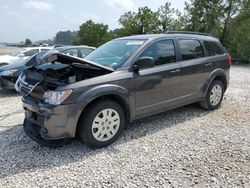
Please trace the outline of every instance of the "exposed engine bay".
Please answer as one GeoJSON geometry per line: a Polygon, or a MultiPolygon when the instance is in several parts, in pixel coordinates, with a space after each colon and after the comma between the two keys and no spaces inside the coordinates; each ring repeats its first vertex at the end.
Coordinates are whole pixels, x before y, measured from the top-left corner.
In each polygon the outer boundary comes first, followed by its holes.
{"type": "Polygon", "coordinates": [[[113,72],[108,68],[87,62],[79,58],[76,58],[62,54],[51,54],[48,56],[46,56],[50,62],[46,61],[43,59],[37,59],[37,57],[34,59],[31,58],[27,63],[32,66],[23,71],[23,72],[17,81],[15,87],[17,91],[24,95],[29,95],[37,99],[41,99],[45,91],[52,91],[59,87],[59,86],[63,86],[84,80],[103,75],[113,72]],[[36,63],[33,63],[35,59],[36,63]]]}

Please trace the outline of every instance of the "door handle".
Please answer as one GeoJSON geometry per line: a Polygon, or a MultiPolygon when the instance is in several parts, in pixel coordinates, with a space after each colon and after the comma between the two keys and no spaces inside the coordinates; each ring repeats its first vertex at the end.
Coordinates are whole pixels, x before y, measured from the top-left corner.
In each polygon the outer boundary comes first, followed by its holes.
{"type": "Polygon", "coordinates": [[[170,72],[170,73],[175,74],[181,72],[181,70],[180,69],[176,69],[171,71],[170,72]]]}
{"type": "Polygon", "coordinates": [[[206,63],[205,66],[211,66],[213,64],[211,63],[206,63]]]}

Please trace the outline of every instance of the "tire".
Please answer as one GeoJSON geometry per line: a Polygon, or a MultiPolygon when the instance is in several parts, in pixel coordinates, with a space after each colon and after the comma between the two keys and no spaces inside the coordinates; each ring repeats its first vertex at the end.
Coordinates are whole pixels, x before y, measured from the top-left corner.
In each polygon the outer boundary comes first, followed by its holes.
{"type": "Polygon", "coordinates": [[[95,103],[87,108],[80,118],[78,126],[78,133],[80,137],[89,147],[94,148],[101,148],[112,144],[121,134],[125,126],[125,117],[124,112],[119,104],[114,101],[110,100],[106,100],[95,103]]]}
{"type": "Polygon", "coordinates": [[[71,139],[67,139],[51,140],[46,140],[42,138],[40,134],[41,128],[38,126],[31,123],[25,119],[23,125],[24,131],[29,138],[34,141],[38,143],[43,146],[48,147],[54,148],[63,146],[64,145],[68,143],[71,139]]]}
{"type": "Polygon", "coordinates": [[[200,103],[201,107],[207,110],[214,110],[219,108],[223,99],[224,94],[225,90],[225,88],[222,82],[218,80],[214,80],[209,87],[208,91],[207,91],[205,99],[200,103]]]}

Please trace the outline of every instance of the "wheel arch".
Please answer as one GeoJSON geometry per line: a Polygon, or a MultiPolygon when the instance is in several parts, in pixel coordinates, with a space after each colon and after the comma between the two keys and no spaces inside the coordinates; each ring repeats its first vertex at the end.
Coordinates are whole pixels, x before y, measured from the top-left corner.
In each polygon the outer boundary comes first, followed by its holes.
{"type": "Polygon", "coordinates": [[[204,87],[204,94],[203,92],[204,96],[205,96],[210,86],[214,80],[218,80],[222,82],[224,86],[224,88],[225,92],[228,86],[227,76],[223,69],[218,69],[216,70],[210,74],[209,78],[204,87]]]}
{"type": "Polygon", "coordinates": [[[127,91],[123,88],[119,86],[114,86],[109,85],[105,86],[101,86],[101,88],[95,88],[88,91],[84,95],[84,96],[79,97],[85,102],[79,106],[81,107],[78,107],[79,114],[77,118],[75,130],[74,128],[73,133],[76,136],[79,125],[80,118],[81,118],[90,106],[95,104],[102,100],[112,100],[118,103],[122,108],[124,110],[125,118],[127,122],[131,122],[134,117],[135,113],[134,112],[134,103],[131,97],[127,91]],[[93,97],[93,93],[95,94],[93,97]]]}

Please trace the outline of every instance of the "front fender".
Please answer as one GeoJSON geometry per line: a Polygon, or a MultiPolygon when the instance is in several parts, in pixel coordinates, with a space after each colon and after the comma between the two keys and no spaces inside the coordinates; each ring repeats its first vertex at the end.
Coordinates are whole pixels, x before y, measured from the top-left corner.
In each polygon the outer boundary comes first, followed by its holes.
{"type": "Polygon", "coordinates": [[[110,95],[114,95],[121,99],[123,104],[125,103],[126,105],[126,110],[129,110],[129,119],[127,120],[131,121],[134,119],[135,113],[135,106],[133,98],[129,92],[129,91],[122,87],[117,85],[110,84],[106,84],[104,85],[100,85],[92,88],[86,91],[77,97],[76,102],[76,104],[78,104],[74,110],[73,110],[72,114],[74,114],[74,118],[76,122],[74,124],[76,125],[74,129],[72,129],[72,134],[75,135],[77,124],[78,121],[83,111],[87,106],[90,103],[96,99],[102,97],[110,95]]]}

